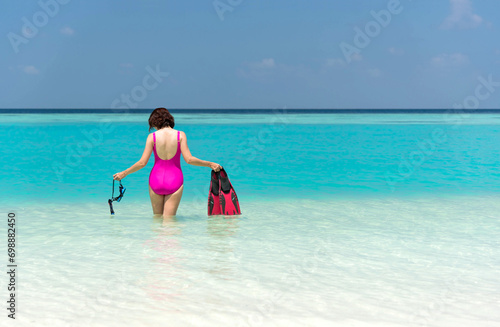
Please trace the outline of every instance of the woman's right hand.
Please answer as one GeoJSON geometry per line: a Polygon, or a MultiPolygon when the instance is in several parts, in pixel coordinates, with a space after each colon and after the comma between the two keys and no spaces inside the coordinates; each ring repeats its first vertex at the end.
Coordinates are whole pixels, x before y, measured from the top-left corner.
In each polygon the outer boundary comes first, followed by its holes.
{"type": "Polygon", "coordinates": [[[220,171],[222,168],[223,167],[216,163],[211,163],[210,166],[210,168],[216,172],[220,171]]]}
{"type": "Polygon", "coordinates": [[[126,175],[124,172],[119,172],[121,173],[117,173],[113,175],[113,179],[116,180],[120,181],[127,176],[126,175]]]}

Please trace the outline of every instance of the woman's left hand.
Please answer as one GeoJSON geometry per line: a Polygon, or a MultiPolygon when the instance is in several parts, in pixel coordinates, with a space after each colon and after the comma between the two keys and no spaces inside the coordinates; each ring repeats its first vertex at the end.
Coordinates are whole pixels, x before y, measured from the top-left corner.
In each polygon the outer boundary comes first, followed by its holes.
{"type": "Polygon", "coordinates": [[[222,168],[223,167],[216,163],[210,163],[210,168],[216,172],[220,171],[222,168]]]}
{"type": "Polygon", "coordinates": [[[114,180],[118,180],[119,181],[126,177],[126,174],[124,172],[120,172],[115,174],[114,173],[113,178],[114,180]]]}

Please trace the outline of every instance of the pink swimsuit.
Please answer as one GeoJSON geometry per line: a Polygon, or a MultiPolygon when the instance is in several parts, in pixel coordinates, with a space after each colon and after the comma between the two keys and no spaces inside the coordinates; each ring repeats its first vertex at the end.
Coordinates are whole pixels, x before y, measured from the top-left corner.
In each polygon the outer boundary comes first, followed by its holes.
{"type": "Polygon", "coordinates": [[[168,195],[176,192],[183,184],[183,176],[180,163],[180,155],[181,155],[179,138],[180,132],[178,131],[177,139],[178,141],[176,153],[173,158],[166,160],[160,158],[157,153],[156,148],[156,138],[155,133],[153,133],[154,143],[153,149],[155,157],[155,162],[149,177],[149,183],[151,188],[156,194],[163,195],[168,195]]]}

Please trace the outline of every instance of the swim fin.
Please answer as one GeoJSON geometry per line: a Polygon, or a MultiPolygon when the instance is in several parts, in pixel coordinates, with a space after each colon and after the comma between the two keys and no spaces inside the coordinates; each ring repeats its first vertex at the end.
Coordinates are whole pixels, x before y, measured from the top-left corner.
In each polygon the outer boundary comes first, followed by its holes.
{"type": "Polygon", "coordinates": [[[229,180],[228,176],[224,169],[222,168],[219,173],[219,190],[220,210],[222,215],[240,215],[241,213],[238,199],[235,191],[232,185],[229,180]]]}
{"type": "Polygon", "coordinates": [[[220,215],[221,213],[220,198],[219,173],[212,170],[211,175],[211,180],[208,199],[208,216],[216,215],[220,215]]]}

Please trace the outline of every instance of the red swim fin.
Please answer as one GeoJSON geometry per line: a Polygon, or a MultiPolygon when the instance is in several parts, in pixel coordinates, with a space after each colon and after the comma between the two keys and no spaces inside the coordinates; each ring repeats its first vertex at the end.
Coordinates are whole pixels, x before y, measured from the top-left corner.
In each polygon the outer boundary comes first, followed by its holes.
{"type": "Polygon", "coordinates": [[[240,215],[241,213],[238,199],[235,191],[232,185],[229,180],[228,175],[223,168],[219,173],[219,196],[221,211],[221,215],[240,215]]]}
{"type": "Polygon", "coordinates": [[[220,197],[219,174],[212,170],[211,175],[211,180],[208,198],[208,216],[217,215],[221,215],[220,197]]]}

